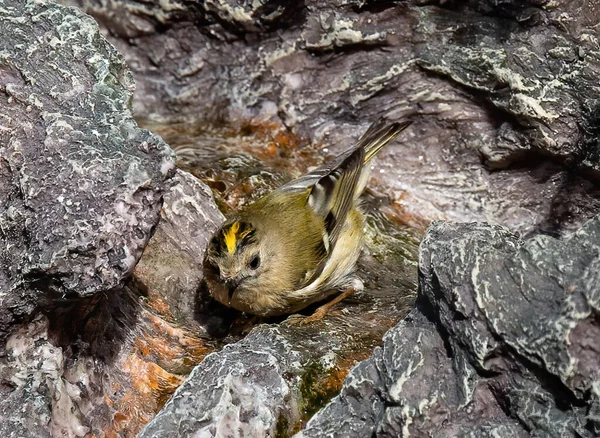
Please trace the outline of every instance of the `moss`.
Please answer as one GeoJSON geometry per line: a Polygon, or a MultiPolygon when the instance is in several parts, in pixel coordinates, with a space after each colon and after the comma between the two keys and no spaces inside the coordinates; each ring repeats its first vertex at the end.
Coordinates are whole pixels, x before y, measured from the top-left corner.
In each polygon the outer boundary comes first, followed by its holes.
{"type": "Polygon", "coordinates": [[[299,390],[301,395],[299,405],[300,414],[303,425],[319,410],[323,407],[334,397],[339,393],[342,383],[347,371],[342,372],[336,367],[326,369],[322,363],[318,362],[311,362],[304,367],[304,371],[300,378],[299,390]]]}
{"type": "Polygon", "coordinates": [[[287,417],[283,414],[281,414],[278,419],[275,430],[275,437],[278,438],[283,438],[288,437],[292,435],[291,431],[289,431],[289,421],[287,417]]]}

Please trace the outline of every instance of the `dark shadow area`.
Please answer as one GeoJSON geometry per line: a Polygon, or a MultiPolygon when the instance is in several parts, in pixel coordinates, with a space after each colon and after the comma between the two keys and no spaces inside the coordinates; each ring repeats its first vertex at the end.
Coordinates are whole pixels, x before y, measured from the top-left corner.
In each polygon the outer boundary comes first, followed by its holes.
{"type": "Polygon", "coordinates": [[[452,0],[447,1],[433,0],[414,0],[418,6],[435,5],[446,10],[451,10],[463,14],[471,12],[475,12],[496,19],[510,20],[525,26],[534,26],[540,24],[544,19],[544,10],[540,7],[543,2],[532,0],[528,1],[516,0],[470,0],[466,1],[452,0]]]}
{"type": "Polygon", "coordinates": [[[556,195],[552,197],[550,211],[548,215],[538,226],[539,233],[559,237],[565,229],[575,228],[573,226],[577,218],[586,217],[590,219],[600,211],[600,188],[588,180],[581,178],[571,171],[560,173],[558,183],[559,187],[556,195]]]}
{"type": "Polygon", "coordinates": [[[224,338],[230,333],[234,321],[242,316],[242,313],[232,308],[229,308],[213,299],[209,292],[206,282],[203,279],[196,293],[194,318],[201,326],[205,328],[209,336],[216,338],[224,338]]]}
{"type": "MultiPolygon", "coordinates": [[[[580,171],[584,167],[586,163],[593,165],[596,169],[600,168],[600,104],[595,105],[589,104],[583,108],[582,113],[583,117],[579,124],[581,132],[578,143],[577,153],[569,163],[570,167],[575,171],[580,171]]],[[[587,170],[585,174],[595,181],[600,183],[600,172],[596,172],[587,170]]]]}
{"type": "Polygon", "coordinates": [[[140,310],[139,293],[128,283],[125,287],[96,294],[90,297],[80,298],[55,299],[46,303],[41,310],[48,318],[50,323],[49,336],[54,344],[61,347],[67,357],[86,356],[102,359],[106,364],[113,361],[135,328],[140,310]]]}

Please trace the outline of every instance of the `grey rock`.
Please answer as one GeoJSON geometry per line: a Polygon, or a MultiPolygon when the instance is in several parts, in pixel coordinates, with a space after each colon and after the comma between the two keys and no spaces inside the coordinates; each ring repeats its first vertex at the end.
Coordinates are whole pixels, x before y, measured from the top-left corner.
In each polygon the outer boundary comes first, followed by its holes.
{"type": "Polygon", "coordinates": [[[504,344],[524,358],[559,379],[579,399],[592,390],[592,385],[598,376],[590,368],[590,360],[599,358],[586,343],[595,336],[594,317],[600,303],[600,294],[598,288],[597,256],[600,246],[600,219],[596,218],[571,235],[561,240],[546,236],[537,236],[521,244],[506,231],[485,225],[434,225],[422,243],[420,261],[422,291],[440,314],[440,321],[456,342],[466,346],[471,355],[470,361],[483,371],[497,371],[493,360],[488,362],[504,344]],[[498,345],[493,340],[500,336],[504,342],[498,345]],[[431,286],[439,281],[439,289],[431,286]],[[482,248],[475,252],[468,248],[482,248]],[[481,326],[474,327],[476,320],[481,326]]]}
{"type": "Polygon", "coordinates": [[[6,342],[6,348],[0,360],[0,388],[6,396],[0,402],[0,430],[13,437],[72,436],[112,434],[119,436],[135,436],[143,423],[163,406],[159,398],[170,394],[183,379],[179,375],[187,374],[207,353],[208,348],[197,336],[206,336],[206,328],[195,321],[195,302],[199,285],[200,262],[208,239],[222,218],[207,187],[189,174],[178,170],[165,197],[160,221],[134,272],[135,289],[129,281],[124,289],[118,288],[95,296],[59,301],[44,309],[44,314],[13,328],[6,342]],[[164,310],[166,304],[169,310],[169,320],[187,324],[188,332],[157,318],[157,310],[164,310]],[[153,357],[156,349],[166,349],[169,354],[153,357]]]}
{"type": "Polygon", "coordinates": [[[496,433],[508,433],[512,436],[529,436],[516,420],[506,417],[489,389],[482,385],[473,385],[476,376],[470,364],[457,364],[449,357],[444,338],[438,332],[434,323],[429,320],[417,309],[385,335],[382,347],[375,350],[371,358],[361,363],[350,372],[339,395],[313,417],[302,432],[296,437],[390,436],[436,436],[445,437],[468,436],[492,436],[496,433]]]}
{"type": "Polygon", "coordinates": [[[288,2],[277,0],[260,0],[256,1],[240,0],[208,0],[200,4],[208,15],[214,17],[216,22],[221,23],[225,26],[241,32],[259,32],[267,29],[270,30],[274,28],[281,27],[285,22],[289,20],[292,13],[302,7],[294,2],[288,2]]]}
{"type": "Polygon", "coordinates": [[[0,429],[4,435],[11,437],[23,437],[82,436],[90,430],[82,424],[81,418],[76,415],[72,398],[76,398],[80,392],[79,388],[62,379],[64,368],[64,358],[63,351],[48,341],[49,320],[39,315],[34,321],[15,330],[7,340],[5,354],[9,359],[0,369],[3,385],[11,386],[11,390],[0,403],[1,420],[0,429]]]}
{"type": "Polygon", "coordinates": [[[407,223],[422,225],[433,219],[493,222],[507,226],[525,237],[540,232],[559,234],[576,230],[600,208],[600,190],[578,168],[597,176],[599,159],[597,143],[600,58],[595,27],[600,17],[600,7],[585,8],[581,2],[509,1],[422,1],[408,2],[320,0],[301,2],[256,1],[162,2],[154,7],[137,1],[71,0],[98,18],[131,67],[139,85],[133,99],[135,115],[152,129],[176,124],[244,127],[248,123],[267,123],[338,152],[355,140],[371,121],[385,113],[390,119],[413,118],[416,123],[379,156],[381,173],[374,173],[376,190],[398,202],[407,223]]]}
{"type": "MultiPolygon", "coordinates": [[[[262,326],[238,343],[225,347],[221,352],[210,355],[191,373],[187,381],[180,386],[164,408],[140,433],[138,437],[222,436],[274,436],[281,417],[296,422],[300,416],[297,407],[290,407],[291,390],[283,376],[288,373],[301,373],[300,365],[310,353],[281,333],[279,329],[262,326]]],[[[311,342],[313,348],[319,344],[311,342]]]]}
{"type": "MultiPolygon", "coordinates": [[[[595,79],[600,71],[600,64],[597,56],[586,41],[586,36],[572,32],[553,32],[551,27],[541,26],[525,27],[517,21],[501,20],[462,10],[458,16],[451,13],[441,14],[425,9],[422,14],[431,14],[417,29],[425,42],[416,46],[420,65],[427,70],[446,76],[457,83],[482,93],[489,102],[499,110],[509,113],[517,123],[527,129],[517,130],[516,134],[521,136],[521,147],[554,155],[564,161],[571,160],[598,171],[596,163],[585,158],[590,151],[582,150],[580,140],[582,132],[578,124],[586,117],[585,108],[600,97],[600,90],[595,85],[595,79]],[[468,40],[460,36],[469,33],[468,40]],[[473,26],[482,30],[473,32],[473,26]],[[579,107],[584,111],[572,111],[579,107]]],[[[507,124],[498,133],[499,148],[505,143],[507,124]]],[[[498,158],[488,152],[487,159],[492,164],[498,165],[498,158]]],[[[559,18],[549,14],[544,18],[550,23],[555,22],[559,18]]]]}
{"type": "Polygon", "coordinates": [[[28,316],[41,299],[68,296],[87,296],[121,286],[132,271],[156,224],[166,182],[174,171],[174,158],[169,147],[157,136],[138,128],[128,107],[134,87],[133,79],[122,57],[100,34],[95,21],[74,8],[67,8],[48,2],[0,1],[0,95],[4,96],[0,103],[0,256],[0,335],[4,336],[13,319],[28,316]]]}
{"type": "Polygon", "coordinates": [[[573,234],[560,239],[540,235],[524,242],[504,228],[486,224],[433,223],[421,245],[419,298],[417,308],[385,336],[383,346],[375,351],[373,357],[360,364],[349,374],[339,395],[311,419],[299,436],[464,436],[482,437],[497,436],[593,437],[598,429],[597,417],[600,350],[597,346],[600,298],[598,286],[598,255],[600,251],[600,217],[596,217],[573,234]]]}
{"type": "Polygon", "coordinates": [[[202,277],[202,265],[208,241],[225,218],[215,205],[211,191],[206,185],[188,173],[178,170],[172,180],[172,187],[165,197],[160,220],[152,237],[134,271],[134,278],[151,299],[159,299],[166,303],[169,308],[170,316],[181,323],[191,324],[195,323],[202,277]]]}

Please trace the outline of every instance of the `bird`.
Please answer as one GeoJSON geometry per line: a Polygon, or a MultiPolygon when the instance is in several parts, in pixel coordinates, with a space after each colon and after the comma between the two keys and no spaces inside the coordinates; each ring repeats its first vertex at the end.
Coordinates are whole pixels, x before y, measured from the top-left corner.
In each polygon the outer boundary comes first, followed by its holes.
{"type": "Polygon", "coordinates": [[[223,305],[263,318],[296,313],[317,302],[325,302],[310,316],[301,318],[303,324],[321,320],[334,305],[363,288],[362,282],[354,272],[363,245],[364,235],[364,217],[359,198],[365,188],[370,172],[369,162],[387,144],[411,124],[410,120],[391,123],[382,118],[372,124],[352,147],[323,165],[278,188],[239,210],[226,219],[209,241],[203,264],[203,274],[211,296],[223,305]]]}

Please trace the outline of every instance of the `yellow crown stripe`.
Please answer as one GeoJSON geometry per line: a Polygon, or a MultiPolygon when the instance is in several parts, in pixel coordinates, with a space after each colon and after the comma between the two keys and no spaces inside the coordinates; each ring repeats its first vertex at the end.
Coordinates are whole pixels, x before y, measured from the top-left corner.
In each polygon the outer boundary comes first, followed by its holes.
{"type": "Polygon", "coordinates": [[[235,221],[237,222],[232,223],[228,230],[224,234],[224,239],[226,246],[228,254],[234,254],[237,242],[237,233],[239,230],[240,226],[239,222],[235,221]]]}

